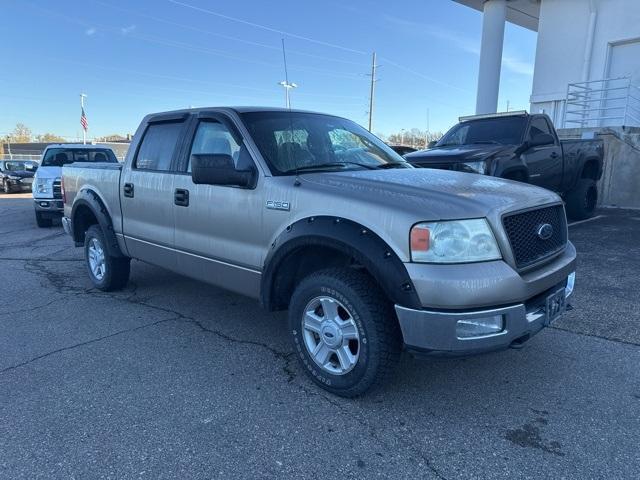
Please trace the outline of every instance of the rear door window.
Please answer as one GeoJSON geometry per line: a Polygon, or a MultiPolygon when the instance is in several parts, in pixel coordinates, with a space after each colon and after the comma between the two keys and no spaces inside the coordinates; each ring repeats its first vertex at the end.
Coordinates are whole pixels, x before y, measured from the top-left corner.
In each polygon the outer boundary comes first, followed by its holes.
{"type": "Polygon", "coordinates": [[[150,124],[147,128],[135,160],[134,168],[142,170],[165,171],[172,171],[172,163],[184,123],[184,121],[178,122],[167,122],[150,124]]]}

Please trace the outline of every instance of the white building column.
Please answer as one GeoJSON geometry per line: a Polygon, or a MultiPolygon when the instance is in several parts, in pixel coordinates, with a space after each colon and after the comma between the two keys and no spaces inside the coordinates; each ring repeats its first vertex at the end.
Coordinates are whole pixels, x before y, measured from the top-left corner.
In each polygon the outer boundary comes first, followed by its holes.
{"type": "Polygon", "coordinates": [[[479,69],[476,108],[476,114],[494,113],[497,111],[501,66],[506,16],[506,0],[486,0],[484,6],[482,36],[479,69]]]}

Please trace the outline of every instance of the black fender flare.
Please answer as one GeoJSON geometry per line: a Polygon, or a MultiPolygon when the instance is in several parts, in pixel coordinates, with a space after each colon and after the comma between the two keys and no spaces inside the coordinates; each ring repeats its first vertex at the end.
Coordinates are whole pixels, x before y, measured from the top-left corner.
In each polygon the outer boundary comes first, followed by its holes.
{"type": "Polygon", "coordinates": [[[305,247],[316,246],[334,249],[352,257],[372,275],[392,302],[410,308],[421,308],[420,301],[403,262],[381,237],[369,229],[353,221],[338,217],[318,216],[299,220],[285,229],[273,243],[265,261],[261,281],[261,302],[266,309],[273,310],[280,308],[274,286],[278,280],[278,270],[285,259],[296,251],[305,247]]]}
{"type": "Polygon", "coordinates": [[[114,257],[126,257],[120,249],[109,213],[100,197],[93,191],[89,189],[84,189],[79,192],[74,200],[71,213],[72,236],[76,246],[82,246],[85,232],[77,230],[77,215],[80,208],[88,208],[94,216],[102,230],[105,237],[107,250],[110,255],[114,257]]]}

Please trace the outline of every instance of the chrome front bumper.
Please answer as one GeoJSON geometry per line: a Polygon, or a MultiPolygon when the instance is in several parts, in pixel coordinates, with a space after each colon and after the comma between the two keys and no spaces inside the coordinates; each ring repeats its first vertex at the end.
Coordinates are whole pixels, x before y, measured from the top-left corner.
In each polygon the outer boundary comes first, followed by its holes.
{"type": "Polygon", "coordinates": [[[64,210],[64,205],[62,199],[54,198],[55,199],[47,198],[34,198],[34,204],[35,210],[39,212],[52,214],[54,216],[61,216],[64,210]]]}
{"type": "Polygon", "coordinates": [[[553,287],[527,302],[500,308],[466,311],[439,311],[410,309],[397,305],[395,307],[406,347],[411,350],[432,355],[469,355],[520,346],[543,328],[549,324],[545,301],[547,297],[560,289],[564,288],[567,302],[573,290],[576,273],[572,273],[562,284],[553,287]],[[501,331],[468,338],[459,338],[457,329],[459,321],[491,317],[501,315],[505,326],[501,331]]]}

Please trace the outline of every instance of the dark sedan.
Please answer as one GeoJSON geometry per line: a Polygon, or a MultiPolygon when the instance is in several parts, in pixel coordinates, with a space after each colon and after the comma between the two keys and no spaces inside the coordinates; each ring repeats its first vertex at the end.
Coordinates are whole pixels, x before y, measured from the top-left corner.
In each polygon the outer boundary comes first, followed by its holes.
{"type": "Polygon", "coordinates": [[[4,193],[25,192],[31,192],[32,188],[33,178],[38,165],[36,162],[30,161],[10,160],[0,161],[0,185],[4,193]]]}

